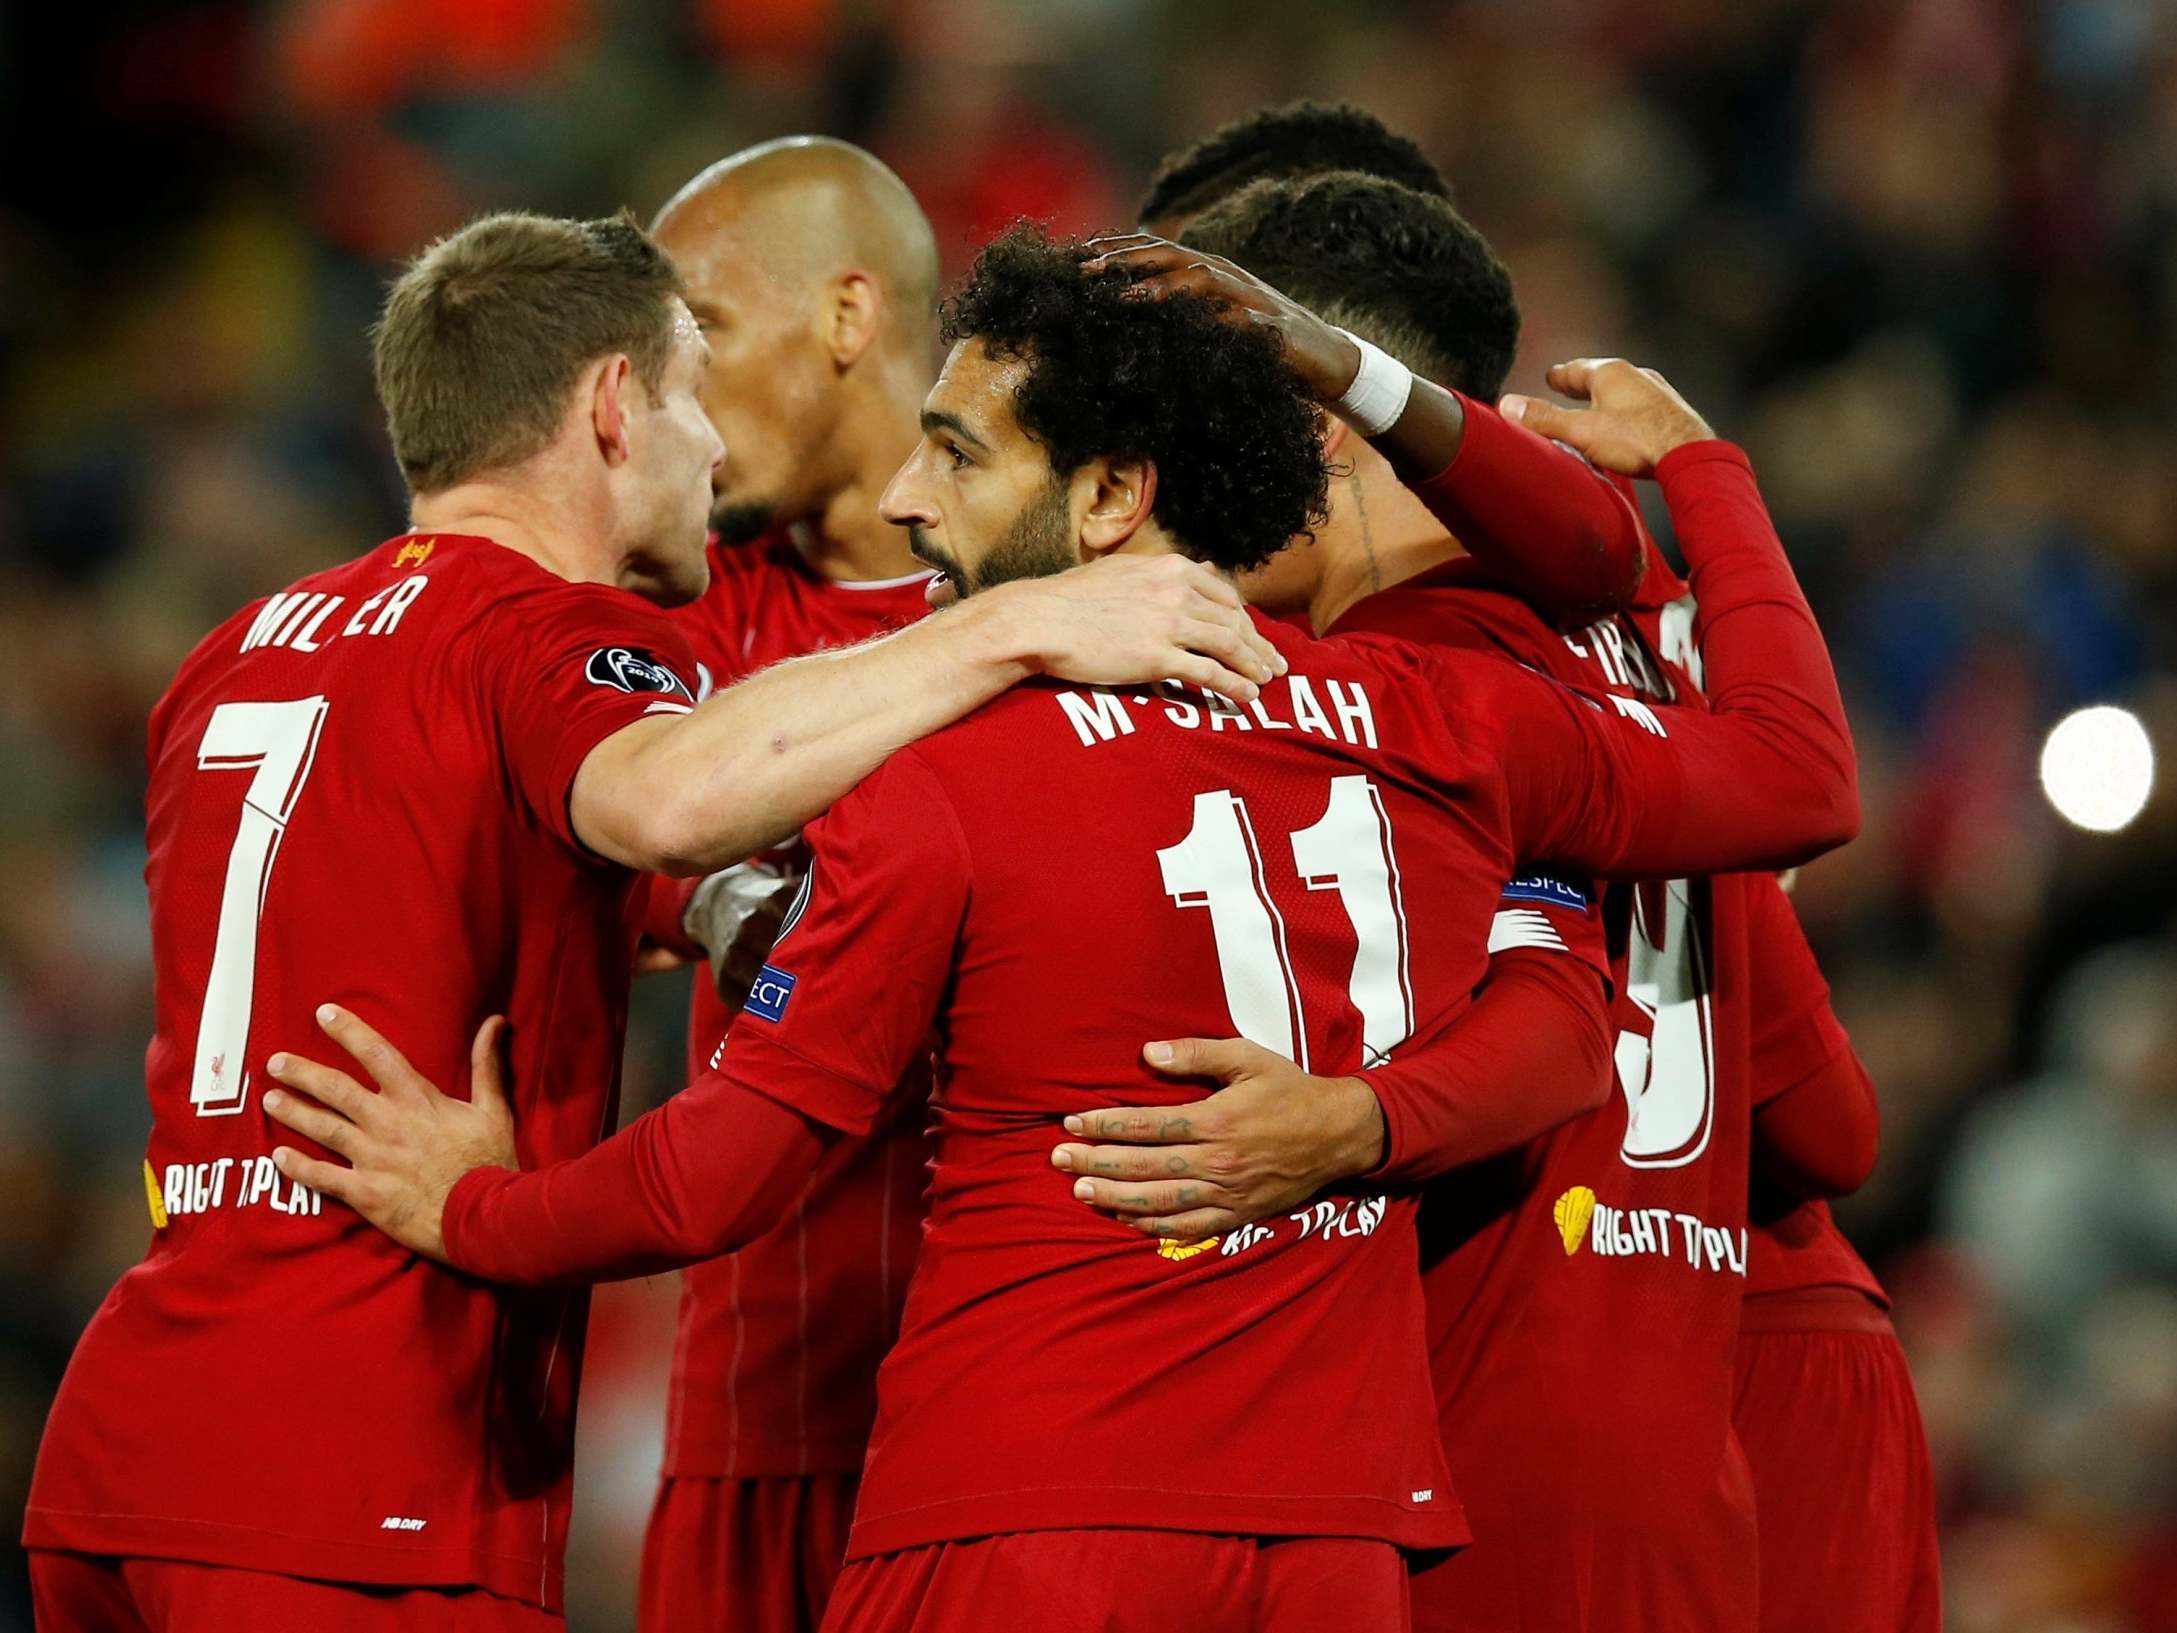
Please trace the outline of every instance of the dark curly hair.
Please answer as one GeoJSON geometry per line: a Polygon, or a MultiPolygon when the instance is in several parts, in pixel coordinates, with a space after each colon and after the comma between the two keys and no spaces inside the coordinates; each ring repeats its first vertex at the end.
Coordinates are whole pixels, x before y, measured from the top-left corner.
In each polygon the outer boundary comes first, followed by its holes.
{"type": "Polygon", "coordinates": [[[1151,461],[1158,472],[1153,515],[1188,556],[1236,571],[1256,566],[1325,518],[1327,475],[1316,409],[1273,333],[1225,323],[1206,297],[1127,300],[1128,277],[1116,270],[1091,274],[1085,244],[1056,240],[1024,220],[986,246],[942,312],[944,341],[978,340],[997,358],[1028,363],[1012,404],[1020,425],[1044,447],[1054,474],[1063,479],[1097,456],[1151,461]]]}
{"type": "Polygon", "coordinates": [[[1333,172],[1300,180],[1255,182],[1194,219],[1181,242],[1229,258],[1327,319],[1373,341],[1416,373],[1484,400],[1496,398],[1512,365],[1521,321],[1508,272],[1483,236],[1445,200],[1356,172],[1333,172]]]}
{"type": "Polygon", "coordinates": [[[1353,104],[1304,100],[1280,107],[1266,108],[1229,123],[1190,146],[1167,155],[1159,165],[1137,212],[1138,221],[1149,222],[1173,216],[1192,217],[1253,180],[1304,177],[1330,170],[1357,171],[1399,183],[1418,192],[1450,200],[1454,194],[1445,176],[1413,140],[1391,130],[1379,117],[1353,104]]]}

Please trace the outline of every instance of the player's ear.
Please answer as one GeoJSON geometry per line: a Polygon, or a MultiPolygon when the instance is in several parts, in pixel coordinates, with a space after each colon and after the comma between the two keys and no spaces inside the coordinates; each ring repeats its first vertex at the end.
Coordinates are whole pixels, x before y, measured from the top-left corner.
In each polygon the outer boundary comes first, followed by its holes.
{"type": "Polygon", "coordinates": [[[625,462],[631,453],[628,422],[628,391],[635,385],[631,360],[625,354],[615,354],[600,365],[592,381],[590,396],[591,422],[598,446],[608,465],[616,466],[625,462]]]}
{"type": "Polygon", "coordinates": [[[1326,463],[1334,463],[1350,434],[1351,428],[1347,421],[1339,415],[1325,411],[1318,411],[1319,434],[1326,463]]]}
{"type": "Polygon", "coordinates": [[[852,366],[877,340],[884,307],[883,293],[873,277],[864,271],[854,270],[844,274],[827,287],[820,319],[822,338],[836,368],[844,369],[852,366]]]}
{"type": "Polygon", "coordinates": [[[1086,481],[1089,499],[1080,524],[1080,538],[1085,554],[1098,557],[1125,546],[1151,518],[1157,489],[1157,471],[1153,461],[1141,458],[1120,460],[1101,457],[1085,466],[1076,481],[1086,481]]]}

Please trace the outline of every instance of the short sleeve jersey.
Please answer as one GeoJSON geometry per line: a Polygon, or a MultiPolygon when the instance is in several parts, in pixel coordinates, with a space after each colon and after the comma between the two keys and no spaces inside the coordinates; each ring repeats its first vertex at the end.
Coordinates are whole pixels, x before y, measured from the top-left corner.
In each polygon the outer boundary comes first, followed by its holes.
{"type": "MultiPolygon", "coordinates": [[[[874,1416],[876,1369],[894,1337],[920,1237],[928,1150],[923,1092],[903,1094],[901,1114],[865,1138],[838,1142],[781,1225],[745,1249],[685,1270],[668,1408],[665,1471],[674,1476],[798,1476],[859,1471],[874,1416]]],[[[720,687],[787,658],[862,641],[924,615],[928,572],[880,581],[831,581],[812,572],[789,536],[774,534],[744,546],[712,545],[708,594],[673,615],[703,671],[720,687]]],[[[708,1062],[737,1013],[719,998],[706,970],[695,972],[688,1049],[691,1078],[708,1062]]],[[[805,866],[806,847],[796,842],[780,860],[805,866]]],[[[927,1062],[913,1066],[918,1092],[927,1090],[927,1062]]]]}
{"type": "MultiPolygon", "coordinates": [[[[1502,1158],[1450,1174],[1429,1190],[1420,1221],[1434,1379],[1448,1460],[1484,1543],[1445,1566],[1433,1589],[1455,1578],[1456,1604],[1488,1625],[1581,1625],[1577,1604],[1586,1592],[1665,1594],[1672,1579],[1712,1604],[1752,1599],[1753,1496],[1729,1433],[1733,1347],[1746,1275],[1749,1124],[1749,940],[1741,894],[1767,877],[1730,876],[1613,886],[1603,900],[1613,952],[1614,1092],[1601,1108],[1502,1158]],[[1612,1576],[1610,1558],[1654,1576],[1612,1576]]],[[[1573,684],[1653,704],[1702,705],[1691,593],[1660,555],[1653,553],[1633,607],[1575,631],[1559,632],[1463,558],[1358,603],[1332,632],[1369,631],[1494,652],[1573,684]]]]}
{"type": "Polygon", "coordinates": [[[281,1178],[268,1156],[277,1142],[308,1144],[262,1114],[265,1058],[283,1048],[358,1069],[312,1021],[327,1000],[388,1031],[426,1077],[459,1092],[474,1031],[488,1014],[506,1013],[518,1144],[525,1167],[579,1154],[611,1129],[634,929],[631,874],[583,849],[567,808],[574,775],[597,742],[637,721],[692,709],[692,664],[658,611],[618,589],[570,584],[490,540],[446,535],[400,537],[246,609],[211,634],[186,661],[150,719],[146,838],[157,1017],[145,1064],[152,1125],[142,1179],[154,1228],[145,1260],[123,1277],[87,1327],[48,1421],[24,1531],[31,1546],[171,1558],[371,1584],[475,1584],[549,1608],[558,1606],[586,1299],[499,1291],[412,1256],[349,1211],[281,1178]]]}
{"type": "Polygon", "coordinates": [[[1637,723],[1494,659],[1369,641],[1316,643],[1258,619],[1293,667],[1243,711],[1173,687],[1104,690],[1031,683],[897,756],[815,825],[807,893],[721,1053],[718,1072],[853,1134],[891,1117],[900,1068],[936,1021],[940,1039],[930,1220],[898,1343],[884,1364],[850,1557],[1007,1530],[1143,1525],[1233,1533],[1367,1536],[1424,1549],[1468,1536],[1434,1436],[1415,1429],[1433,1418],[1410,1200],[1359,1185],[1217,1239],[1157,1243],[1083,1206],[1048,1160],[1063,1114],[1113,1104],[1180,1104],[1200,1088],[1156,1078],[1139,1059],[1146,1039],[1240,1033],[1321,1073],[1350,1072],[1461,1014],[1486,971],[1491,926],[1522,846],[1506,764],[1510,692],[1543,711],[1520,718],[1518,756],[1562,771],[1537,831],[1574,862],[1591,861],[1618,806],[1594,779],[1626,744],[1662,749],[1637,723]]]}

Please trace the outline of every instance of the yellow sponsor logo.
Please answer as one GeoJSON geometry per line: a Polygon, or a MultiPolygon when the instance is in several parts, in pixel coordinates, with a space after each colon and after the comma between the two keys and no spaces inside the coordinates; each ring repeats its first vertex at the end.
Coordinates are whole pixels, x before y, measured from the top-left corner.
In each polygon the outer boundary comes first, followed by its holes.
{"type": "Polygon", "coordinates": [[[402,546],[396,555],[393,565],[397,568],[413,563],[420,564],[428,559],[435,546],[435,539],[426,539],[420,541],[412,540],[402,546]]]}
{"type": "Polygon", "coordinates": [[[1160,1240],[1157,1245],[1159,1255],[1169,1261],[1183,1261],[1215,1248],[1220,1244],[1221,1237],[1214,1236],[1192,1241],[1160,1240]]]}
{"type": "Polygon", "coordinates": [[[1586,1186],[1575,1186],[1566,1190],[1553,1205],[1553,1218],[1568,1256],[1573,1255],[1587,1238],[1597,1201],[1596,1193],[1586,1186]]]}
{"type": "Polygon", "coordinates": [[[143,1177],[150,1215],[155,1229],[163,1230],[168,1224],[168,1216],[154,1170],[147,1157],[143,1164],[143,1177]]]}

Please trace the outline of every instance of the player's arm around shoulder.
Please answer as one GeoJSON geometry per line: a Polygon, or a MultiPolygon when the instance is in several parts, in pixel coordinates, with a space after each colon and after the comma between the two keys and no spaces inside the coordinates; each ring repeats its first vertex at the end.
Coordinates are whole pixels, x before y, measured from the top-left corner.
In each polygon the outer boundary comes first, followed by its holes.
{"type": "Polygon", "coordinates": [[[1255,629],[1231,584],[1197,563],[1173,557],[1116,557],[1051,577],[998,586],[874,641],[784,662],[725,689],[683,719],[643,721],[596,745],[574,780],[570,814],[584,845],[613,860],[659,873],[709,871],[768,848],[798,831],[896,750],[959,719],[1019,680],[1038,673],[1090,684],[1126,684],[1172,677],[1204,685],[1246,703],[1285,662],[1255,629]]]}

